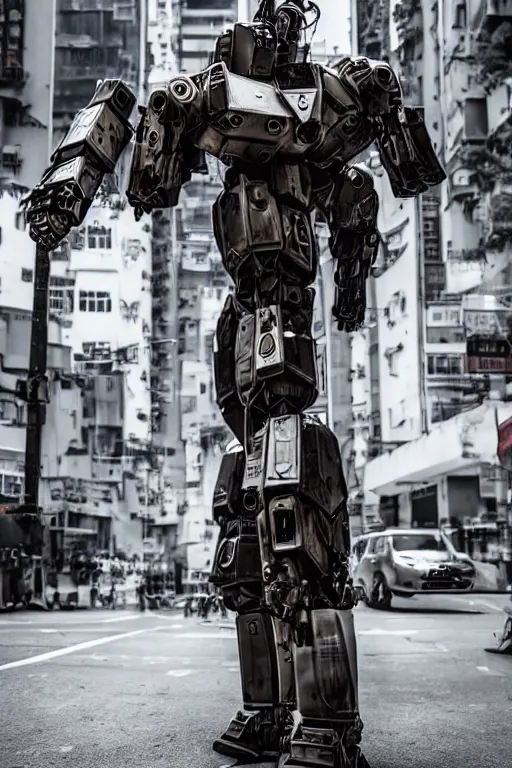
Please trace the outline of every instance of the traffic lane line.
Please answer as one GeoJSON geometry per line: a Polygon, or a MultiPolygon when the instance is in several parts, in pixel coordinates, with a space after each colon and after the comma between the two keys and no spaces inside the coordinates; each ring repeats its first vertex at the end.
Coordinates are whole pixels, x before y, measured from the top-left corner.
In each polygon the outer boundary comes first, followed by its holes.
{"type": "Polygon", "coordinates": [[[128,621],[132,621],[145,618],[144,614],[140,613],[107,618],[99,618],[90,614],[86,614],[87,618],[86,617],[78,619],[74,616],[66,613],[54,615],[40,614],[41,620],[23,619],[18,619],[10,620],[5,617],[0,619],[0,628],[7,627],[34,627],[47,625],[52,626],[58,625],[67,626],[99,624],[107,624],[128,621]]]}
{"type": "Polygon", "coordinates": [[[10,662],[0,665],[0,671],[5,671],[48,661],[83,650],[139,636],[146,634],[158,632],[162,627],[152,627],[95,639],[53,650],[44,653],[10,662]]]}
{"type": "MultiPolygon", "coordinates": [[[[125,642],[125,652],[147,657],[147,650],[144,646],[145,634],[158,631],[165,648],[179,648],[180,644],[193,644],[194,653],[205,652],[209,655],[213,655],[223,648],[233,646],[236,650],[236,633],[228,632],[190,632],[180,633],[180,625],[166,624],[114,635],[108,635],[77,643],[68,644],[74,634],[79,636],[83,632],[63,633],[43,633],[33,634],[24,643],[24,649],[20,648],[18,638],[15,646],[11,643],[0,647],[0,654],[5,653],[3,662],[0,666],[0,671],[36,663],[56,660],[63,656],[67,656],[70,667],[84,662],[83,656],[79,661],[82,651],[113,642],[117,639],[125,642]],[[10,648],[14,653],[6,655],[10,648]],[[227,638],[235,643],[230,642],[226,643],[227,638]],[[15,658],[22,654],[22,658],[15,658]],[[206,648],[200,648],[206,644],[206,648]]],[[[98,659],[90,659],[94,663],[99,663],[98,659]]],[[[122,661],[120,666],[127,666],[122,661]]]]}

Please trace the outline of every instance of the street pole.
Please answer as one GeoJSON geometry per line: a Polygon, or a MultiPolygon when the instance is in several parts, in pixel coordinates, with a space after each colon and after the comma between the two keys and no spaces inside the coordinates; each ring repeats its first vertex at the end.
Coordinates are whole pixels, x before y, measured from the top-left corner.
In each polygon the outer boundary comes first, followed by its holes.
{"type": "Polygon", "coordinates": [[[28,373],[27,381],[17,384],[20,394],[27,404],[27,417],[24,472],[25,480],[24,503],[20,510],[25,524],[32,562],[31,602],[46,607],[45,592],[46,585],[44,562],[48,532],[46,530],[44,518],[39,506],[39,489],[41,473],[41,461],[43,429],[46,419],[46,406],[49,401],[48,392],[48,381],[46,377],[48,332],[48,298],[50,267],[50,251],[38,243],[36,247],[34,278],[34,288],[28,373]]]}
{"type": "Polygon", "coordinates": [[[42,431],[46,420],[47,388],[46,369],[47,365],[48,323],[48,299],[50,264],[50,252],[38,243],[36,250],[33,305],[27,390],[27,420],[25,458],[25,503],[35,507],[35,513],[39,514],[39,487],[41,472],[42,431]]]}

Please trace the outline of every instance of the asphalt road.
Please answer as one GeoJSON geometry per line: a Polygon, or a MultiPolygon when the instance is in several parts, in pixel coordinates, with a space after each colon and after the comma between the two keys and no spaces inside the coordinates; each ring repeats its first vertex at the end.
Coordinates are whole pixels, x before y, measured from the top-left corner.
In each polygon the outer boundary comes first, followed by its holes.
{"type": "MultiPolygon", "coordinates": [[[[142,615],[125,611],[75,612],[69,613],[18,613],[0,616],[0,693],[2,704],[0,731],[0,768],[218,768],[233,762],[212,753],[211,744],[240,705],[237,650],[234,628],[206,624],[171,613],[142,615]]],[[[372,768],[501,768],[512,764],[512,658],[485,654],[483,647],[494,644],[493,632],[502,629],[504,595],[481,598],[419,598],[397,601],[393,612],[373,611],[361,605],[355,610],[359,638],[361,711],[365,722],[364,750],[372,768]]]]}

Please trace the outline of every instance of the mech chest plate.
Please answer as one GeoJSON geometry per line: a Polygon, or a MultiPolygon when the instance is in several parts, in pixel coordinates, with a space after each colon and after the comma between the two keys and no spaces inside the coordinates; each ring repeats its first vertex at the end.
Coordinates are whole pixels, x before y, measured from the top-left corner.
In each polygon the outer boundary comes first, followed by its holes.
{"type": "Polygon", "coordinates": [[[231,73],[223,62],[209,68],[206,90],[207,124],[197,142],[200,148],[221,159],[238,158],[252,162],[269,162],[277,152],[299,158],[306,154],[310,146],[318,137],[318,130],[314,133],[303,130],[303,126],[310,123],[322,113],[319,107],[320,94],[317,88],[281,88],[273,83],[266,83],[231,73]]]}

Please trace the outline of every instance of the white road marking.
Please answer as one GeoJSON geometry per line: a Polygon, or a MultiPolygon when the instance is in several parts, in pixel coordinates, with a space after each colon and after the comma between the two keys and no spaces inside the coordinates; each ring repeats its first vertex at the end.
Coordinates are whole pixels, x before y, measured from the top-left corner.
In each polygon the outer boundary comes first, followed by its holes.
{"type": "Polygon", "coordinates": [[[121,616],[117,617],[108,619],[105,619],[101,620],[101,623],[114,623],[124,621],[128,621],[135,620],[139,618],[140,618],[140,614],[133,614],[135,615],[121,616]]]}
{"type": "Polygon", "coordinates": [[[489,667],[485,666],[476,666],[477,670],[481,672],[490,672],[489,667]]]}
{"type": "Polygon", "coordinates": [[[42,630],[38,630],[42,633],[50,634],[51,633],[57,633],[60,631],[56,629],[40,629],[42,630]]]}
{"type": "Polygon", "coordinates": [[[186,670],[169,670],[166,674],[166,675],[176,677],[178,678],[187,676],[193,672],[195,670],[191,670],[190,669],[186,670]]]}
{"type": "Polygon", "coordinates": [[[157,631],[163,627],[153,627],[110,636],[87,641],[63,648],[57,649],[38,655],[0,665],[0,671],[26,666],[47,661],[82,650],[113,642],[119,640],[127,639],[132,637],[157,631]]]}
{"type": "Polygon", "coordinates": [[[59,752],[64,753],[62,754],[68,753],[73,750],[74,747],[72,746],[63,746],[59,748],[59,752]]]}
{"type": "Polygon", "coordinates": [[[359,635],[372,636],[408,636],[413,634],[417,634],[419,630],[412,629],[398,630],[386,630],[378,628],[375,628],[367,630],[360,630],[355,633],[359,635]]]}
{"type": "Polygon", "coordinates": [[[152,614],[153,617],[159,619],[157,620],[162,620],[171,622],[175,621],[179,621],[183,619],[183,615],[168,616],[164,615],[158,615],[152,614]]]}

